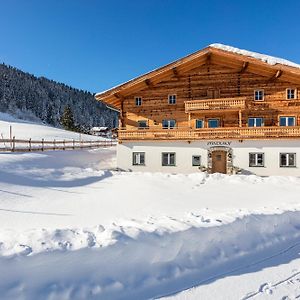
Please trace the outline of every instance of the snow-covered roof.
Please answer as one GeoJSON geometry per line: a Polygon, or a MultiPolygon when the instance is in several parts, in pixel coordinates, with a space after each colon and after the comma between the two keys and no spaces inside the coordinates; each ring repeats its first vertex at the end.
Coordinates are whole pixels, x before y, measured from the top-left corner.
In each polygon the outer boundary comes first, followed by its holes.
{"type": "Polygon", "coordinates": [[[93,127],[92,126],[91,131],[104,131],[108,129],[108,127],[93,127]]]}
{"type": "Polygon", "coordinates": [[[226,51],[246,56],[255,58],[260,60],[271,65],[273,65],[280,64],[297,68],[300,68],[300,65],[295,63],[288,60],[259,53],[241,49],[227,45],[222,44],[218,43],[214,43],[214,44],[209,45],[209,47],[215,48],[226,51]]]}

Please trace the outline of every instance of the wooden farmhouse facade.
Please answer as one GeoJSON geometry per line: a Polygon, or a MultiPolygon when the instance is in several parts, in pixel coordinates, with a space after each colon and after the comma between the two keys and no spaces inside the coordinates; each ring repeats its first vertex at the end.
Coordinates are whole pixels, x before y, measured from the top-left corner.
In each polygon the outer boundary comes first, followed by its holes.
{"type": "Polygon", "coordinates": [[[109,90],[96,94],[95,98],[120,111],[120,123],[118,133],[119,142],[117,152],[118,167],[125,170],[181,172],[185,173],[201,171],[216,172],[232,174],[238,171],[247,174],[270,175],[300,175],[300,66],[286,60],[264,55],[219,44],[213,44],[199,51],[109,90]]]}

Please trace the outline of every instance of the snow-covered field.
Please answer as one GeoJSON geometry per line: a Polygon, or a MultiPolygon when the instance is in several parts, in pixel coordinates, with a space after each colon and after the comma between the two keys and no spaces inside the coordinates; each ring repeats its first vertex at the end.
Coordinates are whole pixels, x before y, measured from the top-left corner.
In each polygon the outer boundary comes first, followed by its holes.
{"type": "MultiPolygon", "coordinates": [[[[71,151],[50,151],[42,153],[0,153],[0,299],[156,299],[162,297],[179,300],[187,299],[300,299],[300,177],[265,177],[195,173],[187,175],[177,174],[115,172],[115,147],[106,149],[71,151]]],[[[46,134],[52,138],[51,128],[42,125],[31,138],[46,134]]],[[[20,126],[28,126],[22,122],[20,126]]]]}
{"type": "Polygon", "coordinates": [[[156,298],[198,285],[198,287],[173,296],[177,299],[241,299],[266,297],[276,299],[287,295],[295,297],[300,294],[300,256],[300,177],[272,177],[209,175],[198,173],[187,175],[174,174],[126,173],[114,171],[115,161],[115,148],[107,149],[37,153],[0,154],[0,269],[0,298],[7,299],[139,299],[156,298]]]}
{"type": "Polygon", "coordinates": [[[54,140],[52,139],[61,140],[81,140],[99,140],[99,137],[88,135],[76,133],[77,132],[68,131],[45,125],[41,123],[39,124],[32,122],[18,119],[6,113],[0,112],[0,139],[6,139],[10,138],[10,125],[12,129],[12,136],[15,136],[16,139],[27,139],[31,138],[36,140],[40,140],[43,138],[46,140],[54,140]]]}

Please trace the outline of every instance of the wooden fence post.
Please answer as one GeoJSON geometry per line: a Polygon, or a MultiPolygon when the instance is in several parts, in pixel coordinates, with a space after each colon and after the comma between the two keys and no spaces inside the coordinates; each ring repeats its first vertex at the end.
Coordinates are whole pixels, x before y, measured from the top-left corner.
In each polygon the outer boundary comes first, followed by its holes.
{"type": "Polygon", "coordinates": [[[42,138],[42,149],[40,150],[44,151],[44,138],[42,138]]]}
{"type": "Polygon", "coordinates": [[[28,142],[29,144],[29,151],[31,151],[31,138],[30,137],[28,142]]]}
{"type": "Polygon", "coordinates": [[[55,150],[55,145],[56,147],[55,140],[54,138],[53,145],[53,150],[55,150]]]}
{"type": "Polygon", "coordinates": [[[65,150],[65,138],[63,141],[63,150],[65,150]]]}
{"type": "Polygon", "coordinates": [[[73,151],[75,148],[75,142],[73,138],[73,151]]]}
{"type": "Polygon", "coordinates": [[[12,140],[12,152],[15,152],[15,135],[12,140]]]}

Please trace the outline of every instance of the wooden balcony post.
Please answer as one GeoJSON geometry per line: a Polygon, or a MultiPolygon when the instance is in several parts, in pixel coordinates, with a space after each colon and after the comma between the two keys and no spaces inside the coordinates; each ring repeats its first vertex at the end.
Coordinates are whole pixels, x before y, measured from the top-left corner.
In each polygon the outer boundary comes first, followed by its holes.
{"type": "Polygon", "coordinates": [[[192,114],[188,113],[188,127],[191,128],[191,115],[192,114]]]}
{"type": "Polygon", "coordinates": [[[243,111],[239,110],[239,127],[242,127],[242,112],[243,111]]]}

